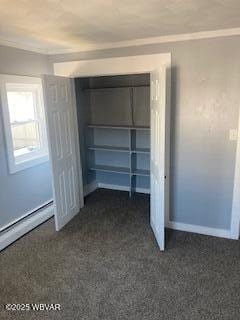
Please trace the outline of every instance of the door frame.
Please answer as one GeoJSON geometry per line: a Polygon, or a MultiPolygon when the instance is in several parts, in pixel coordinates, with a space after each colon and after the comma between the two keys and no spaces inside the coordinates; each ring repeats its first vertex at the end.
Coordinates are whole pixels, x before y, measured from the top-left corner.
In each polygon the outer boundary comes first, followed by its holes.
{"type": "Polygon", "coordinates": [[[230,228],[230,238],[237,240],[239,239],[240,233],[240,107],[239,109],[238,130],[237,142],[236,147],[235,167],[234,178],[233,197],[232,204],[231,226],[230,228]]]}
{"type": "Polygon", "coordinates": [[[167,68],[171,68],[171,53],[163,53],[159,54],[153,54],[130,56],[118,57],[99,59],[59,62],[53,63],[54,75],[68,77],[72,78],[83,77],[100,76],[121,75],[132,74],[145,73],[149,73],[153,71],[158,67],[166,66],[167,68]]]}
{"type": "MultiPolygon", "coordinates": [[[[141,55],[133,56],[117,57],[101,59],[89,60],[58,62],[53,64],[54,68],[54,75],[58,76],[62,76],[72,78],[84,77],[103,76],[110,76],[119,75],[134,74],[149,73],[153,72],[157,68],[166,67],[167,71],[167,108],[170,112],[171,107],[170,103],[171,77],[171,53],[160,53],[162,54],[141,55]]],[[[165,226],[166,228],[169,224],[170,219],[169,215],[169,211],[168,209],[165,218],[165,226]]],[[[169,197],[170,189],[168,185],[165,196],[169,203],[169,197]]],[[[170,135],[170,132],[166,133],[170,135]]],[[[170,178],[169,180],[168,180],[170,185],[170,178]]],[[[169,145],[170,148],[170,142],[169,145]]]]}

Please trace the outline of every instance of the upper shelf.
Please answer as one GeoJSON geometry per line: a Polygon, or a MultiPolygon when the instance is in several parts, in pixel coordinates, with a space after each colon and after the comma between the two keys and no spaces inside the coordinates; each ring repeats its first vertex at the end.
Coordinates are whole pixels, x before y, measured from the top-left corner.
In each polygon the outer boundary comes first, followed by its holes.
{"type": "Polygon", "coordinates": [[[144,84],[146,85],[138,85],[128,86],[130,85],[124,86],[125,85],[119,86],[108,86],[104,87],[88,88],[83,88],[84,91],[102,90],[109,89],[114,89],[129,88],[129,89],[132,88],[140,88],[149,87],[150,89],[150,85],[148,84],[144,84]]]}
{"type": "Polygon", "coordinates": [[[150,130],[150,127],[131,126],[125,126],[121,125],[119,126],[115,125],[117,126],[109,125],[97,125],[91,124],[87,126],[89,127],[87,128],[92,128],[109,129],[125,129],[126,131],[126,129],[130,130],[128,129],[135,130],[150,130]]]}

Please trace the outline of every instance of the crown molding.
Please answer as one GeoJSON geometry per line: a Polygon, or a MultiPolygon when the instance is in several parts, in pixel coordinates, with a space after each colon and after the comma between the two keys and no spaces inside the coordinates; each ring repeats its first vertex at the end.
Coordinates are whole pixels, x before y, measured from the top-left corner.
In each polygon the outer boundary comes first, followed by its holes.
{"type": "Polygon", "coordinates": [[[49,52],[49,50],[40,48],[33,46],[32,46],[15,41],[10,41],[1,37],[0,38],[0,45],[4,46],[11,47],[24,50],[33,52],[43,54],[48,54],[49,52]]]}
{"type": "Polygon", "coordinates": [[[236,36],[240,36],[240,28],[231,28],[229,29],[220,29],[216,30],[204,31],[192,33],[178,34],[138,39],[125,41],[113,42],[104,43],[100,44],[86,45],[80,47],[76,47],[64,49],[44,49],[36,47],[23,44],[19,42],[9,41],[0,37],[0,45],[12,47],[25,50],[48,55],[52,55],[72,53],[91,51],[100,50],[111,49],[125,47],[130,47],[146,45],[157,44],[169,43],[187,41],[205,39],[224,37],[236,36]]]}
{"type": "Polygon", "coordinates": [[[104,43],[96,45],[87,45],[87,46],[70,49],[58,50],[51,50],[47,53],[50,55],[57,54],[62,54],[91,51],[109,49],[119,48],[124,47],[128,47],[146,45],[178,42],[185,41],[205,39],[222,37],[239,36],[240,34],[240,28],[233,28],[229,29],[222,29],[210,31],[205,31],[192,33],[180,34],[171,35],[155,37],[138,39],[133,40],[116,42],[108,43],[104,43]]]}

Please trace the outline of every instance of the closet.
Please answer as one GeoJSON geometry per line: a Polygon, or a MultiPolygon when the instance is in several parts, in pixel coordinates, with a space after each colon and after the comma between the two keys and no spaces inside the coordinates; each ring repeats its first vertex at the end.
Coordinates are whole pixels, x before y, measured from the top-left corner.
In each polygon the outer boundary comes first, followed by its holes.
{"type": "Polygon", "coordinates": [[[101,76],[113,72],[114,67],[107,66],[105,72],[99,72],[100,76],[83,78],[83,69],[79,74],[80,78],[72,78],[49,75],[43,75],[44,97],[47,123],[50,159],[53,179],[54,209],[56,230],[63,228],[81,209],[84,205],[83,196],[93,191],[98,187],[128,191],[130,198],[134,192],[150,193],[150,223],[160,249],[164,251],[165,217],[169,217],[169,144],[170,132],[169,75],[167,66],[160,63],[160,67],[146,66],[147,74],[142,74],[114,76],[101,76]]]}
{"type": "Polygon", "coordinates": [[[83,177],[83,185],[86,187],[96,182],[97,187],[129,191],[130,198],[134,192],[150,193],[150,74],[137,74],[135,75],[107,76],[84,78],[76,78],[75,81],[79,137],[83,177]]]}

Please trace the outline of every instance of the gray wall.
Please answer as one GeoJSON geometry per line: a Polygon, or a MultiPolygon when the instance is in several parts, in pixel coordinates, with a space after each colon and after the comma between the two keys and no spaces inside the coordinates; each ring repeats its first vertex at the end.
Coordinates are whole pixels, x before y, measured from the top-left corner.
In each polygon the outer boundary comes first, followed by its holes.
{"type": "Polygon", "coordinates": [[[84,59],[103,58],[107,57],[168,52],[172,52],[172,123],[171,138],[172,148],[171,171],[171,219],[178,222],[218,228],[229,228],[230,226],[236,146],[236,142],[229,141],[229,128],[237,128],[240,97],[239,91],[240,77],[240,37],[229,37],[155,45],[151,45],[73,54],[53,56],[49,58],[49,62],[55,62],[84,59]]]}
{"type": "MultiPolygon", "coordinates": [[[[7,163],[7,158],[4,135],[2,117],[2,108],[0,108],[0,228],[47,201],[52,200],[51,175],[50,168],[48,162],[41,165],[18,172],[14,174],[9,174],[7,163]]],[[[12,48],[0,46],[0,74],[8,74],[25,75],[38,76],[45,73],[51,73],[52,69],[47,60],[46,56],[12,48]]]]}

